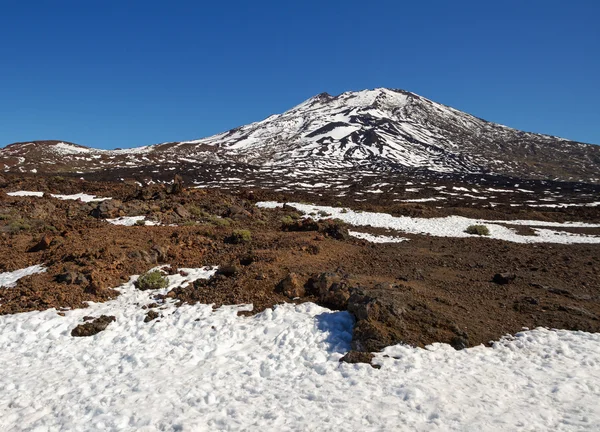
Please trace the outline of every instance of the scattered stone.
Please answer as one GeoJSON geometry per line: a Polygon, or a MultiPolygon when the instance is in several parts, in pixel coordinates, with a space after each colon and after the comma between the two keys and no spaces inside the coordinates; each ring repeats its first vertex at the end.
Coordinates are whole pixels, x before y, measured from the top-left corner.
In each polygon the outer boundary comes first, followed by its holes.
{"type": "Polygon", "coordinates": [[[341,362],[354,364],[361,363],[369,364],[372,368],[380,369],[381,367],[380,365],[376,365],[371,363],[372,359],[374,358],[374,354],[369,352],[362,352],[351,350],[338,361],[341,362]]]}
{"type": "Polygon", "coordinates": [[[109,218],[116,218],[124,215],[122,208],[122,202],[115,199],[106,200],[99,203],[96,208],[91,211],[91,216],[104,219],[109,218]]]}
{"type": "Polygon", "coordinates": [[[308,292],[310,295],[314,295],[318,297],[321,304],[332,309],[343,310],[347,308],[347,302],[350,297],[350,293],[348,283],[342,280],[341,276],[338,273],[326,272],[311,278],[307,284],[308,292]]]}
{"type": "Polygon", "coordinates": [[[240,269],[237,265],[233,264],[232,265],[228,265],[222,266],[217,270],[217,274],[220,275],[227,277],[235,277],[240,271],[240,269]]]}
{"type": "Polygon", "coordinates": [[[180,217],[183,219],[188,219],[192,216],[190,212],[182,206],[178,206],[175,210],[175,213],[180,217]]]}
{"type": "Polygon", "coordinates": [[[68,271],[70,272],[61,273],[55,278],[58,283],[70,284],[85,285],[89,283],[88,279],[83,273],[74,271],[68,271]]]}
{"type": "Polygon", "coordinates": [[[144,320],[145,323],[149,322],[156,319],[160,316],[159,313],[153,310],[149,310],[151,311],[148,311],[144,320]]]}
{"type": "Polygon", "coordinates": [[[504,285],[504,284],[508,284],[512,282],[516,279],[516,274],[512,273],[504,272],[506,273],[499,273],[495,274],[492,281],[497,284],[504,285]]]}
{"type": "Polygon", "coordinates": [[[295,220],[288,216],[282,223],[282,230],[290,232],[298,232],[319,231],[320,227],[319,223],[311,219],[301,219],[295,220]]]}
{"type": "Polygon", "coordinates": [[[469,344],[468,340],[463,337],[459,336],[455,336],[450,340],[450,345],[456,350],[461,350],[466,348],[470,345],[469,344]]]}
{"type": "Polygon", "coordinates": [[[331,220],[332,221],[327,221],[320,227],[320,231],[329,237],[339,240],[343,240],[344,241],[349,239],[350,237],[348,230],[342,223],[331,220]]]}
{"type": "Polygon", "coordinates": [[[301,281],[299,276],[295,273],[289,273],[277,286],[277,291],[282,293],[291,299],[299,297],[303,297],[305,294],[305,290],[304,285],[301,281]]]}
{"type": "Polygon", "coordinates": [[[113,316],[109,316],[103,315],[91,321],[79,325],[72,330],[71,335],[74,337],[85,337],[92,336],[106,329],[110,323],[115,321],[117,319],[113,316]]]}
{"type": "Polygon", "coordinates": [[[242,266],[248,266],[252,264],[255,260],[256,259],[254,255],[250,254],[246,255],[245,255],[239,258],[239,261],[242,266]]]}

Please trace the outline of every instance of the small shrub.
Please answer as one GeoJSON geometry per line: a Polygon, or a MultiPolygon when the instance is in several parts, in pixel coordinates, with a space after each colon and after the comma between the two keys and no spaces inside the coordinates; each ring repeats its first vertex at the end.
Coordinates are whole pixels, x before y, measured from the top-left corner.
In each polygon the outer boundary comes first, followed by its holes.
{"type": "Polygon", "coordinates": [[[8,225],[9,232],[13,233],[17,233],[21,231],[27,231],[31,229],[31,225],[26,221],[22,219],[17,219],[13,221],[8,225]]]}
{"type": "Polygon", "coordinates": [[[196,221],[187,221],[183,223],[183,226],[194,226],[196,225],[196,221]]]}
{"type": "Polygon", "coordinates": [[[344,208],[341,210],[341,213],[346,214],[344,213],[348,213],[348,209],[344,208]]]}
{"type": "Polygon", "coordinates": [[[187,208],[187,209],[194,217],[199,218],[205,218],[208,214],[200,208],[194,205],[189,205],[187,208]]]}
{"type": "Polygon", "coordinates": [[[137,226],[144,226],[146,225],[146,221],[142,219],[143,220],[139,220],[135,221],[134,225],[137,226]]]}
{"type": "Polygon", "coordinates": [[[247,243],[251,241],[252,239],[251,231],[247,230],[235,230],[232,234],[228,239],[230,243],[237,244],[247,243]]]}
{"type": "Polygon", "coordinates": [[[216,226],[224,226],[222,227],[230,226],[233,221],[229,218],[222,218],[217,216],[211,215],[209,216],[211,217],[206,218],[208,222],[216,226]]]}
{"type": "Polygon", "coordinates": [[[489,236],[490,234],[489,229],[484,225],[471,225],[464,231],[467,233],[473,235],[485,236],[489,236]]]}
{"type": "Polygon", "coordinates": [[[283,226],[289,226],[295,223],[294,219],[291,216],[287,215],[281,218],[281,222],[283,226]]]}
{"type": "Polygon", "coordinates": [[[331,214],[326,212],[322,210],[320,210],[319,212],[318,210],[318,215],[322,217],[327,217],[331,216],[331,214]]]}
{"type": "Polygon", "coordinates": [[[135,284],[138,289],[143,290],[165,289],[168,285],[168,281],[159,270],[150,271],[139,277],[135,284]]]}

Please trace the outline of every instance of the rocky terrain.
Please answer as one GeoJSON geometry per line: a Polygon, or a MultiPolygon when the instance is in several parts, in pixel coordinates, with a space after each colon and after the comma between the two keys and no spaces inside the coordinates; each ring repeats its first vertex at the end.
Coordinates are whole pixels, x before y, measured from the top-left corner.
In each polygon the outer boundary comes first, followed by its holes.
{"type": "MultiPolygon", "coordinates": [[[[14,143],[0,150],[0,281],[0,315],[55,308],[58,313],[118,297],[117,287],[159,266],[165,274],[182,276],[182,284],[155,296],[152,305],[143,305],[148,323],[160,318],[166,304],[252,305],[252,315],[282,303],[313,302],[329,309],[348,311],[355,321],[351,350],[343,359],[349,362],[369,361],[373,353],[399,343],[422,347],[441,341],[459,349],[491,342],[525,328],[545,327],[598,332],[600,312],[600,147],[544,135],[527,133],[494,124],[405,91],[380,89],[334,95],[320,94],[282,114],[208,138],[129,149],[100,150],[55,140],[14,143]],[[210,278],[188,282],[182,268],[218,268],[210,278]]],[[[114,321],[113,316],[87,317],[70,334],[83,337],[102,331],[114,321]]]]}
{"type": "MultiPolygon", "coordinates": [[[[479,197],[485,188],[475,191],[449,184],[414,192],[420,197],[446,190],[463,196],[440,207],[440,200],[380,200],[381,193],[361,198],[292,193],[243,188],[233,191],[192,187],[177,176],[166,184],[90,181],[69,177],[6,174],[0,181],[0,274],[42,264],[47,271],[20,278],[13,287],[0,289],[0,315],[55,308],[59,314],[68,309],[86,307],[86,301],[102,302],[119,295],[113,288],[159,265],[166,265],[165,272],[175,274],[179,268],[219,266],[214,277],[158,295],[148,311],[150,321],[159,316],[164,301],[176,301],[178,305],[200,303],[215,305],[253,304],[253,314],[283,302],[314,302],[332,309],[349,311],[356,319],[351,351],[344,359],[348,361],[369,361],[371,353],[400,342],[420,347],[442,341],[459,349],[496,340],[504,335],[539,326],[596,332],[600,331],[600,240],[600,207],[590,202],[576,202],[583,185],[553,184],[554,190],[573,205],[531,207],[531,191],[495,192],[497,205],[479,197]],[[526,218],[554,228],[558,239],[553,243],[519,243],[469,234],[460,238],[420,234],[368,226],[352,226],[321,211],[312,216],[291,205],[275,208],[256,205],[266,201],[297,202],[305,200],[342,209],[340,217],[351,212],[384,212],[397,217],[415,217],[430,221],[452,216],[499,222],[528,242],[543,232],[518,222],[526,218]],[[382,235],[405,239],[400,242],[375,243],[368,240],[382,235]],[[581,244],[561,243],[561,237],[572,236],[581,244]],[[589,222],[584,226],[562,222],[589,222]],[[93,194],[103,201],[89,201],[93,194]]],[[[588,186],[590,196],[595,193],[594,186],[588,186]]]]}

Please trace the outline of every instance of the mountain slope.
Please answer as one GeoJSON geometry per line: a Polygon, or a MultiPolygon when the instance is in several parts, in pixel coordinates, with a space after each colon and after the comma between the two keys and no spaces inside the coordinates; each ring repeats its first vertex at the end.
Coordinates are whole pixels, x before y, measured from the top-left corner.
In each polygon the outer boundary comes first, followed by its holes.
{"type": "Polygon", "coordinates": [[[423,169],[435,172],[456,173],[494,173],[529,178],[545,178],[591,182],[600,182],[600,147],[545,135],[524,132],[489,122],[403,90],[376,89],[357,92],[347,92],[335,97],[324,93],[316,96],[284,113],[204,139],[175,143],[167,143],[127,150],[95,150],[71,144],[56,142],[14,144],[0,151],[0,162],[6,170],[68,170],[84,172],[106,169],[145,166],[165,166],[175,163],[239,162],[266,167],[294,167],[328,169],[332,168],[374,170],[404,170],[423,169]]]}

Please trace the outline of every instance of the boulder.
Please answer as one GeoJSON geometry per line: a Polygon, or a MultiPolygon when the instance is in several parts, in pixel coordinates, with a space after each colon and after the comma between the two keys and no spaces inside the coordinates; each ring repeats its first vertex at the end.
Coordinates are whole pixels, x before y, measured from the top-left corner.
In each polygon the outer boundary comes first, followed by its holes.
{"type": "Polygon", "coordinates": [[[186,208],[182,206],[178,206],[175,210],[175,213],[180,217],[183,219],[190,219],[192,215],[191,214],[186,208]]]}
{"type": "Polygon", "coordinates": [[[122,202],[115,199],[106,200],[99,203],[96,208],[91,211],[91,216],[98,218],[115,218],[124,215],[122,207],[122,202]]]}
{"type": "Polygon", "coordinates": [[[117,319],[113,316],[109,316],[103,315],[91,321],[89,321],[79,325],[72,330],[71,335],[74,337],[85,337],[92,336],[106,329],[110,323],[115,321],[117,319]]]}
{"type": "Polygon", "coordinates": [[[295,273],[289,273],[277,286],[277,291],[282,293],[291,299],[299,297],[302,297],[306,294],[304,286],[299,276],[295,273]]]}
{"type": "Polygon", "coordinates": [[[494,283],[502,285],[511,283],[512,282],[516,279],[516,274],[507,272],[503,272],[505,273],[499,273],[495,274],[492,280],[494,283]]]}
{"type": "Polygon", "coordinates": [[[351,350],[338,361],[341,362],[354,364],[359,363],[363,363],[368,364],[374,368],[380,369],[382,367],[379,365],[373,365],[371,362],[374,357],[373,353],[366,352],[362,352],[351,350]]]}
{"type": "Polygon", "coordinates": [[[315,276],[310,279],[307,285],[308,293],[318,297],[320,302],[327,307],[339,310],[344,310],[347,306],[347,302],[350,297],[350,293],[348,284],[338,273],[326,272],[315,276]]]}
{"type": "Polygon", "coordinates": [[[59,283],[70,284],[85,285],[89,283],[88,278],[82,273],[74,271],[70,271],[58,275],[55,280],[59,283]]]}

